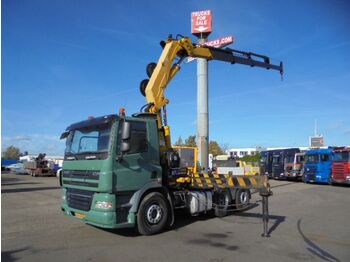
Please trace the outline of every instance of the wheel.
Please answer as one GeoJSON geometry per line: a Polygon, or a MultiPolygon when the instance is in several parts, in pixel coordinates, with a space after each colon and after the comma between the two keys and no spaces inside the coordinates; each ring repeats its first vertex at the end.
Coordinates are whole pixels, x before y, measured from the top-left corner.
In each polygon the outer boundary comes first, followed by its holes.
{"type": "Polygon", "coordinates": [[[246,208],[250,201],[250,191],[245,189],[239,189],[236,191],[235,202],[236,209],[241,209],[246,208]]]}
{"type": "Polygon", "coordinates": [[[223,217],[227,215],[228,211],[228,208],[230,204],[232,199],[231,198],[230,192],[228,190],[224,190],[215,194],[215,206],[214,213],[215,211],[215,216],[219,217],[223,217]]]}
{"type": "Polygon", "coordinates": [[[169,208],[165,198],[162,194],[157,192],[153,192],[145,196],[141,202],[137,215],[137,228],[140,234],[145,235],[150,235],[158,233],[162,231],[166,225],[169,211],[169,208]]]}

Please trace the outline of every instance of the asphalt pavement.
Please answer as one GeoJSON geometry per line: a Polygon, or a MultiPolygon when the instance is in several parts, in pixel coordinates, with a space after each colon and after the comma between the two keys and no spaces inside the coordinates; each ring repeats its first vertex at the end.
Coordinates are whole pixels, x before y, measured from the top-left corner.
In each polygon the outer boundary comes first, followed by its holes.
{"type": "Polygon", "coordinates": [[[223,218],[216,218],[206,214],[196,217],[192,217],[183,211],[176,212],[174,227],[160,234],[152,236],[139,236],[133,229],[117,230],[105,230],[88,225],[64,215],[60,209],[60,188],[56,177],[33,177],[25,175],[2,174],[1,198],[1,215],[2,261],[134,261],[209,261],[213,262],[232,261],[350,261],[350,187],[308,184],[284,181],[271,181],[273,196],[269,198],[269,207],[270,213],[269,228],[270,238],[260,237],[263,230],[261,211],[261,197],[257,194],[253,194],[251,207],[244,212],[234,212],[223,218]]]}

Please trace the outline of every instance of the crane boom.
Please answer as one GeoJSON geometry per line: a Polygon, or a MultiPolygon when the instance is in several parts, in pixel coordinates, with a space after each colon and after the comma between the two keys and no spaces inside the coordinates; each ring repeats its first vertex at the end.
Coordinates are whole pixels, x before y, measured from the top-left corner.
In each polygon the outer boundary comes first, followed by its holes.
{"type": "Polygon", "coordinates": [[[180,65],[184,58],[188,57],[201,58],[209,60],[215,60],[227,62],[234,64],[241,64],[276,70],[283,74],[283,66],[282,62],[278,65],[271,64],[269,57],[249,52],[244,52],[228,48],[224,49],[204,46],[194,45],[189,37],[183,37],[179,39],[174,39],[170,37],[164,42],[160,44],[164,47],[162,53],[147,84],[144,88],[147,102],[149,106],[147,111],[153,113],[158,113],[164,105],[168,104],[169,100],[164,95],[164,91],[166,87],[180,69],[180,65]],[[177,57],[179,61],[174,62],[177,57]]]}
{"type": "Polygon", "coordinates": [[[249,52],[240,51],[228,48],[224,49],[193,44],[191,38],[187,37],[182,37],[178,39],[174,39],[170,35],[167,40],[161,42],[163,50],[157,64],[151,62],[147,67],[147,73],[150,78],[142,81],[140,87],[141,92],[146,98],[147,103],[145,109],[146,112],[155,113],[157,117],[158,128],[163,130],[160,141],[164,141],[165,148],[171,148],[170,134],[170,130],[166,122],[166,113],[165,106],[170,102],[163,93],[166,87],[180,69],[180,65],[186,57],[203,58],[209,60],[215,60],[227,62],[234,64],[241,64],[276,70],[283,74],[283,66],[282,62],[278,65],[270,64],[270,57],[249,52]],[[162,107],[164,115],[163,120],[161,113],[162,107]]]}

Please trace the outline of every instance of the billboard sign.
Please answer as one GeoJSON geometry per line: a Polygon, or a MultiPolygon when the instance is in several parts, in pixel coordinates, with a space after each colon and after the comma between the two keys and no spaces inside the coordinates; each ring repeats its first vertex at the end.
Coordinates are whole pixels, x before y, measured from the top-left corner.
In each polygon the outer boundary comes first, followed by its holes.
{"type": "Polygon", "coordinates": [[[211,10],[206,10],[202,11],[196,11],[191,13],[191,30],[192,34],[199,35],[205,33],[210,34],[208,33],[212,32],[212,15],[211,10]]]}
{"type": "Polygon", "coordinates": [[[324,145],[324,140],[323,136],[313,136],[315,137],[310,137],[310,147],[323,147],[324,145]]]}
{"type": "Polygon", "coordinates": [[[219,48],[219,47],[223,47],[225,46],[233,43],[233,36],[224,36],[226,37],[221,37],[217,39],[208,41],[206,42],[205,43],[206,46],[214,47],[219,48]]]}
{"type": "MultiPolygon", "coordinates": [[[[208,41],[203,44],[206,46],[208,46],[217,48],[221,48],[233,43],[234,39],[233,36],[224,36],[226,37],[221,37],[217,39],[208,41]]],[[[186,63],[188,63],[196,59],[192,57],[188,57],[186,63]]]]}

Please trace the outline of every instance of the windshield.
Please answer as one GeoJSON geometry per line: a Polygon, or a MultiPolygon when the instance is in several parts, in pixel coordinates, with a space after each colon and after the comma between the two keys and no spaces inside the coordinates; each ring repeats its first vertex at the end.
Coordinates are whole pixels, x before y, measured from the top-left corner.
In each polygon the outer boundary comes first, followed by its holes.
{"type": "Polygon", "coordinates": [[[350,161],[350,152],[337,152],[334,154],[334,158],[333,161],[340,162],[345,162],[350,161]]]}
{"type": "Polygon", "coordinates": [[[296,157],[296,163],[300,163],[304,162],[304,155],[300,155],[296,157]]]}
{"type": "Polygon", "coordinates": [[[214,160],[213,165],[215,167],[236,167],[238,163],[233,159],[228,159],[230,160],[214,160]]]}
{"type": "Polygon", "coordinates": [[[280,161],[280,156],[278,155],[274,155],[273,157],[273,161],[271,161],[275,164],[278,164],[280,161]]]}
{"type": "Polygon", "coordinates": [[[308,155],[305,155],[305,162],[308,163],[318,163],[320,158],[320,155],[316,154],[312,154],[308,155]]]}
{"type": "Polygon", "coordinates": [[[77,129],[70,131],[68,138],[67,138],[65,154],[68,155],[80,155],[105,153],[108,152],[109,146],[111,127],[111,123],[106,123],[108,124],[103,124],[85,127],[77,129]]]}
{"type": "Polygon", "coordinates": [[[292,155],[287,155],[286,158],[286,163],[294,163],[294,156],[292,155]]]}

